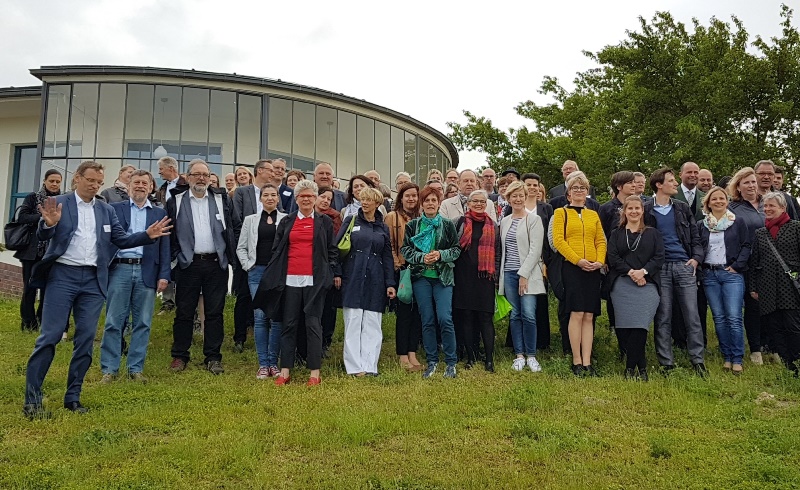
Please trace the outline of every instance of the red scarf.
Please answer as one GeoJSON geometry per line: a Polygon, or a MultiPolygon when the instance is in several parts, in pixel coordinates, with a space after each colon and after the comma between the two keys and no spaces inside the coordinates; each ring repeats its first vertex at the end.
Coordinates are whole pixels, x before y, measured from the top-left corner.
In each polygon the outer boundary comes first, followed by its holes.
{"type": "Polygon", "coordinates": [[[478,244],[478,268],[479,276],[485,276],[494,279],[495,275],[495,229],[494,222],[484,213],[478,214],[469,209],[465,215],[465,223],[463,233],[460,239],[459,246],[465,251],[469,249],[472,242],[473,222],[483,223],[483,232],[478,244]]]}
{"type": "Polygon", "coordinates": [[[777,235],[781,226],[791,220],[787,212],[784,212],[775,219],[765,219],[765,225],[768,230],[773,238],[773,239],[777,240],[777,235]]]}

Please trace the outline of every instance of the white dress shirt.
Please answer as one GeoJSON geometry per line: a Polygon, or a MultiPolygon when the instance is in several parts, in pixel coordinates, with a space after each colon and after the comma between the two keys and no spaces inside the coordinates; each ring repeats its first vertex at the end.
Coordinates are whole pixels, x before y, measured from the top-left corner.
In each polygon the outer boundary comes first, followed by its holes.
{"type": "Polygon", "coordinates": [[[686,199],[688,204],[691,206],[694,201],[696,191],[696,187],[695,189],[689,189],[684,186],[684,184],[681,184],[681,188],[684,195],[686,199]]]}
{"type": "Polygon", "coordinates": [[[724,232],[709,233],[709,240],[708,253],[706,254],[704,262],[707,264],[716,265],[725,265],[726,261],[726,248],[724,240],[724,232]]]}
{"type": "Polygon", "coordinates": [[[189,192],[194,230],[194,236],[195,240],[194,253],[199,254],[215,253],[216,251],[214,244],[211,227],[208,191],[200,198],[195,197],[193,193],[189,192]]]}
{"type": "Polygon", "coordinates": [[[180,177],[181,176],[178,176],[167,184],[166,193],[166,200],[169,200],[172,196],[170,191],[175,188],[180,177]]]}
{"type": "Polygon", "coordinates": [[[260,199],[261,189],[256,185],[254,185],[255,192],[256,206],[256,214],[260,213],[263,209],[263,204],[260,199]]]}
{"type": "MultiPolygon", "coordinates": [[[[94,198],[88,203],[84,201],[75,193],[78,216],[77,227],[67,248],[63,255],[55,261],[66,265],[79,266],[97,266],[97,245],[98,241],[94,208],[96,200],[94,198]]],[[[110,226],[108,232],[110,235],[110,226]]]]}
{"type": "MultiPolygon", "coordinates": [[[[287,275],[286,282],[286,286],[295,287],[308,287],[313,286],[313,275],[287,275]]],[[[313,211],[309,216],[305,216],[298,210],[296,219],[295,223],[302,220],[307,219],[311,219],[313,223],[314,214],[313,211]]]]}

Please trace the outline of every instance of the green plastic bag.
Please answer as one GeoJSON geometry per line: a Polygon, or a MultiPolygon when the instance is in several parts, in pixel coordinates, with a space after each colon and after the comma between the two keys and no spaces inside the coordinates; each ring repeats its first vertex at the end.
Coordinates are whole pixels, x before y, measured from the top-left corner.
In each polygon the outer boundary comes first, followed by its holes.
{"type": "Polygon", "coordinates": [[[356,216],[353,215],[345,232],[337,246],[339,253],[340,261],[347,257],[350,251],[351,247],[351,234],[355,220],[356,216]]]}
{"type": "Polygon", "coordinates": [[[501,295],[496,292],[495,295],[495,312],[493,318],[493,322],[497,322],[509,315],[512,309],[512,305],[510,303],[505,297],[504,295],[501,295]]]}
{"type": "Polygon", "coordinates": [[[407,268],[400,271],[400,278],[398,287],[397,296],[398,300],[406,304],[412,304],[413,293],[411,279],[410,274],[410,270],[411,269],[407,268]]]}

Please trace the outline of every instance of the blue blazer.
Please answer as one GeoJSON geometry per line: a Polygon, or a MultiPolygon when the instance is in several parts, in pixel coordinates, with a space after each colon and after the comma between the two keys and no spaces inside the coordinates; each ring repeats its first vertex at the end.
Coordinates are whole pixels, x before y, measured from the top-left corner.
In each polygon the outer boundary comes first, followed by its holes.
{"type": "MultiPolygon", "coordinates": [[[[724,231],[724,240],[726,252],[726,261],[725,265],[731,267],[738,273],[744,273],[748,268],[748,262],[751,252],[752,246],[750,232],[746,224],[743,219],[737,216],[737,218],[730,227],[724,231]]],[[[701,220],[697,222],[697,227],[704,252],[707,256],[708,251],[710,232],[701,220]]]]}
{"type": "MultiPolygon", "coordinates": [[[[143,246],[142,273],[142,281],[146,287],[156,289],[158,280],[163,279],[170,282],[171,274],[170,264],[171,260],[170,242],[168,237],[160,237],[153,243],[143,246]]],[[[127,231],[130,227],[131,213],[130,200],[111,204],[123,229],[127,231]]],[[[146,210],[146,228],[167,216],[164,209],[153,206],[146,210]]],[[[110,268],[114,268],[116,264],[112,264],[110,268]]]]}
{"type": "MultiPolygon", "coordinates": [[[[145,232],[129,235],[121,225],[113,208],[106,203],[96,199],[94,206],[97,241],[97,275],[99,287],[103,295],[107,295],[108,275],[108,268],[117,250],[147,245],[154,242],[145,232]]],[[[56,197],[57,203],[62,205],[62,214],[61,219],[53,228],[45,228],[44,220],[40,220],[37,232],[38,240],[50,240],[48,247],[41,261],[35,264],[32,271],[31,286],[39,288],[45,287],[50,269],[57,259],[65,253],[77,228],[78,212],[75,192],[56,197]]]]}

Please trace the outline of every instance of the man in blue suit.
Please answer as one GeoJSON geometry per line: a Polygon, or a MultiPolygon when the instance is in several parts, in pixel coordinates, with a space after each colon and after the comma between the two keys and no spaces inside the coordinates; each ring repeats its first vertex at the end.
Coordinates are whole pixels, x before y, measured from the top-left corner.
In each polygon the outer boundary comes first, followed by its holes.
{"type": "MultiPolygon", "coordinates": [[[[154,308],[156,292],[163,292],[170,279],[170,264],[171,260],[170,243],[167,238],[158,238],[154,243],[118,251],[110,268],[104,332],[101,345],[101,370],[103,374],[101,382],[105,384],[112,382],[117,375],[121,362],[123,329],[129,314],[133,313],[131,340],[127,357],[127,370],[129,378],[142,383],[146,382],[143,372],[154,308]]],[[[152,205],[147,197],[153,181],[152,175],[146,170],[135,170],[131,176],[127,193],[130,197],[125,201],[112,204],[122,228],[132,234],[141,232],[154,223],[166,217],[166,211],[152,205]]]]}
{"type": "Polygon", "coordinates": [[[44,411],[42,385],[54,357],[56,346],[61,339],[64,325],[71,309],[75,322],[74,349],[70,364],[64,403],[65,409],[84,414],[87,410],[80,402],[81,387],[86,373],[91,364],[93,343],[101,310],[106,296],[108,281],[108,269],[117,247],[123,249],[152,243],[155,238],[169,235],[168,218],[155,222],[145,232],[128,235],[119,222],[112,207],[94,197],[102,186],[104,173],[102,164],[92,161],[85,161],[79,165],[74,178],[76,188],[74,193],[47,199],[40,209],[42,215],[37,232],[38,239],[51,241],[42,260],[33,267],[31,282],[34,287],[47,287],[55,293],[45,297],[40,334],[27,365],[25,402],[23,413],[29,418],[48,418],[49,412],[44,411]]]}

